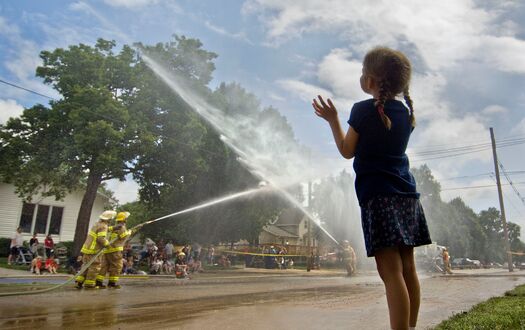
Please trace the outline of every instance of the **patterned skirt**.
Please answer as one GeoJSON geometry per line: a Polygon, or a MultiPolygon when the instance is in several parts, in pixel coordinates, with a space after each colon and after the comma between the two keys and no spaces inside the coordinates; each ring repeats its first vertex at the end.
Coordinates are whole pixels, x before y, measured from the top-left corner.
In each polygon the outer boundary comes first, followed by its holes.
{"type": "Polygon", "coordinates": [[[377,251],[383,248],[403,245],[408,246],[418,246],[430,244],[431,240],[428,229],[424,212],[419,199],[397,195],[390,195],[386,196],[378,196],[371,199],[361,208],[362,227],[363,229],[367,254],[370,257],[374,256],[377,251]]]}

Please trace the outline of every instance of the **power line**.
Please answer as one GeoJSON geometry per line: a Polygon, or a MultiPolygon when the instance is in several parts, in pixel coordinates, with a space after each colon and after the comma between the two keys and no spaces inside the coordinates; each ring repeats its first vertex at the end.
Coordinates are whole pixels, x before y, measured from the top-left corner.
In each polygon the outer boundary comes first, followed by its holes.
{"type": "MultiPolygon", "coordinates": [[[[0,79],[0,82],[19,89],[53,100],[58,101],[57,99],[37,92],[29,89],[0,79]]],[[[90,113],[94,115],[102,118],[114,123],[119,124],[125,125],[125,122],[122,121],[103,114],[97,113],[88,109],[83,109],[83,111],[90,113]]],[[[192,147],[190,144],[182,142],[178,139],[174,139],[170,142],[190,147],[192,147]]],[[[205,149],[201,148],[200,150],[212,155],[219,156],[222,154],[205,149]]]]}
{"type": "Polygon", "coordinates": [[[493,172],[488,172],[486,173],[482,173],[473,175],[469,175],[463,176],[453,177],[441,179],[439,179],[440,182],[443,181],[453,180],[460,179],[475,177],[485,176],[493,174],[491,173],[493,172]]]}
{"type": "MultiPolygon", "coordinates": [[[[512,201],[502,189],[502,194],[504,197],[511,205],[514,209],[519,215],[521,218],[522,214],[520,210],[519,212],[519,210],[512,201]]],[[[491,174],[490,177],[496,182],[495,174],[491,174]]]]}
{"type": "MultiPolygon", "coordinates": [[[[440,177],[439,182],[453,180],[469,178],[485,176],[490,176],[494,175],[494,172],[488,172],[484,173],[469,175],[453,177],[445,178],[441,178],[440,177]]],[[[521,175],[525,174],[525,171],[524,171],[518,170],[520,171],[507,171],[508,174],[517,175],[521,175]]]]}
{"type": "MultiPolygon", "coordinates": [[[[411,160],[411,162],[420,162],[430,160],[454,157],[461,156],[467,154],[479,152],[491,149],[491,143],[476,143],[478,144],[466,145],[457,147],[437,149],[430,149],[412,153],[409,153],[410,156],[422,156],[422,158],[411,160]]],[[[525,142],[525,138],[520,137],[523,135],[518,135],[517,138],[509,138],[498,141],[498,148],[524,144],[525,142]]],[[[55,98],[39,93],[35,91],[4,80],[0,78],[0,82],[8,85],[52,100],[56,100],[55,98]]],[[[96,113],[87,109],[83,109],[87,112],[115,123],[126,124],[123,122],[99,113],[96,113]]],[[[201,149],[203,151],[213,155],[220,155],[212,150],[201,149]]],[[[191,145],[178,141],[173,141],[182,145],[189,146],[191,145]]],[[[446,144],[433,146],[446,146],[446,144]]]]}
{"type": "Polygon", "coordinates": [[[517,189],[514,185],[508,174],[505,169],[501,162],[498,159],[498,162],[499,166],[503,173],[505,177],[509,183],[520,200],[525,206],[525,198],[523,198],[517,189]]]}
{"type": "Polygon", "coordinates": [[[38,95],[42,97],[47,98],[52,100],[56,100],[55,98],[45,95],[21,86],[8,82],[4,80],[0,79],[0,82],[16,88],[38,95]]]}
{"type": "MultiPolygon", "coordinates": [[[[412,162],[419,162],[429,160],[447,158],[459,156],[467,154],[490,150],[491,146],[490,142],[485,144],[479,144],[455,148],[435,150],[424,151],[419,153],[410,153],[410,156],[423,156],[423,157],[412,160],[412,162]]],[[[497,149],[501,148],[523,144],[525,144],[525,138],[521,139],[514,139],[502,140],[498,141],[497,149]]]]}
{"type": "MultiPolygon", "coordinates": [[[[451,143],[435,144],[431,145],[419,146],[411,147],[412,150],[419,150],[423,149],[423,150],[427,149],[443,147],[447,147],[459,145],[464,145],[465,143],[469,143],[474,144],[472,145],[478,144],[479,138],[478,140],[464,141],[456,143],[451,143]]],[[[502,140],[514,139],[521,138],[525,138],[525,134],[520,134],[516,135],[513,135],[502,138],[502,140]]]]}
{"type": "MultiPolygon", "coordinates": [[[[490,185],[469,186],[459,187],[446,188],[442,188],[441,191],[454,190],[459,190],[476,189],[485,188],[494,187],[498,186],[495,184],[492,184],[490,185]]],[[[520,185],[525,184],[525,182],[518,182],[513,184],[517,185],[520,185]]],[[[507,185],[511,185],[509,184],[502,184],[502,186],[507,185]]]]}

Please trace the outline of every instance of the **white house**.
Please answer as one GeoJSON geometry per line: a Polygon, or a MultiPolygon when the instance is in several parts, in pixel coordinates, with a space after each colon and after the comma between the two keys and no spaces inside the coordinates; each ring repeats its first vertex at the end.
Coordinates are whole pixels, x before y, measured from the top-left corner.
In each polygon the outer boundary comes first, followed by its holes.
{"type": "MultiPolygon", "coordinates": [[[[38,235],[39,241],[43,242],[45,235],[49,233],[53,239],[55,243],[62,241],[72,241],[75,233],[77,218],[84,191],[77,191],[68,195],[62,200],[56,201],[53,197],[39,198],[35,196],[31,203],[26,203],[16,194],[14,185],[3,183],[0,182],[0,237],[5,237],[10,238],[15,232],[17,227],[21,227],[24,240],[29,240],[35,231],[38,235]]],[[[100,193],[97,196],[92,209],[90,225],[94,224],[97,220],[99,215],[105,210],[105,207],[109,205],[110,199],[100,193]]]]}
{"type": "Polygon", "coordinates": [[[264,226],[262,231],[259,236],[259,244],[280,244],[303,245],[307,244],[307,238],[308,232],[307,225],[308,219],[303,212],[296,208],[292,207],[284,210],[279,216],[275,223],[264,226]]]}

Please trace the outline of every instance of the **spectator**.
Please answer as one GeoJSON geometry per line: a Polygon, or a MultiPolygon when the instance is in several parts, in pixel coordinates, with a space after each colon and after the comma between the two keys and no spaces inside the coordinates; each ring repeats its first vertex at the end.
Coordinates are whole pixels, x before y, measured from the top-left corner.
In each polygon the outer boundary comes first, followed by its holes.
{"type": "Polygon", "coordinates": [[[165,245],[164,240],[165,239],[160,239],[158,243],[157,245],[156,243],[157,249],[158,247],[158,252],[159,254],[163,254],[164,252],[165,245]]]}
{"type": "Polygon", "coordinates": [[[213,265],[214,263],[214,250],[213,246],[209,246],[208,248],[207,255],[207,260],[209,265],[213,265]]]}
{"type": "Polygon", "coordinates": [[[224,268],[229,268],[231,266],[231,262],[227,256],[223,255],[221,255],[218,261],[218,264],[224,268]]]}
{"type": "Polygon", "coordinates": [[[123,258],[125,259],[133,253],[131,245],[128,240],[125,245],[124,247],[123,254],[123,258]]]}
{"type": "Polygon", "coordinates": [[[279,256],[277,259],[277,261],[279,269],[286,269],[286,261],[284,255],[286,255],[286,250],[283,248],[282,247],[279,251],[279,256]]]}
{"type": "Polygon", "coordinates": [[[185,261],[187,264],[191,256],[191,246],[190,248],[189,244],[187,244],[183,247],[182,251],[185,255],[185,261]]]}
{"type": "Polygon", "coordinates": [[[134,258],[132,255],[128,255],[128,256],[125,261],[127,261],[124,263],[123,272],[126,274],[137,274],[137,270],[134,267],[134,258]]]}
{"type": "Polygon", "coordinates": [[[23,237],[21,233],[22,231],[20,227],[18,227],[16,231],[11,238],[10,247],[10,253],[8,257],[8,265],[10,265],[14,262],[15,262],[19,254],[19,250],[23,245],[23,237]]]}
{"type": "Polygon", "coordinates": [[[29,242],[29,247],[31,252],[33,256],[33,258],[37,256],[38,252],[38,246],[39,242],[37,237],[37,233],[35,232],[29,242]]]}
{"type": "Polygon", "coordinates": [[[42,257],[40,256],[38,256],[32,260],[31,263],[30,273],[35,273],[38,275],[42,274],[41,273],[42,265],[42,257]]]}
{"type": "Polygon", "coordinates": [[[165,274],[171,274],[174,272],[175,266],[174,262],[170,259],[166,258],[164,261],[163,266],[162,264],[162,269],[165,274]]]}
{"type": "Polygon", "coordinates": [[[52,274],[57,274],[57,268],[58,266],[55,260],[54,259],[54,255],[52,254],[46,259],[45,264],[45,269],[51,273],[52,274]]]}
{"type": "Polygon", "coordinates": [[[193,273],[196,272],[203,272],[202,263],[199,258],[194,258],[196,259],[192,259],[190,264],[188,264],[189,272],[193,273]]]}
{"type": "Polygon", "coordinates": [[[150,274],[159,274],[162,268],[163,262],[161,259],[155,256],[154,255],[153,260],[151,263],[150,270],[150,274]]]}
{"type": "Polygon", "coordinates": [[[195,242],[192,246],[193,256],[194,259],[200,259],[200,256],[202,248],[200,244],[196,243],[195,242]]]}
{"type": "Polygon", "coordinates": [[[182,252],[180,252],[177,256],[175,264],[175,268],[176,276],[179,278],[184,278],[188,275],[187,270],[187,265],[185,259],[186,255],[182,252]]]}
{"type": "Polygon", "coordinates": [[[173,258],[173,253],[174,247],[171,241],[171,240],[165,245],[164,250],[164,252],[167,259],[168,260],[172,260],[173,258]]]}
{"type": "Polygon", "coordinates": [[[68,269],[70,274],[77,274],[80,270],[82,266],[82,256],[79,256],[75,257],[73,256],[69,259],[68,264],[68,269]]]}
{"type": "Polygon", "coordinates": [[[450,257],[447,248],[443,248],[442,255],[444,268],[443,269],[443,273],[446,274],[452,274],[451,270],[450,261],[450,257]]]}
{"type": "Polygon", "coordinates": [[[50,234],[48,234],[45,239],[44,243],[46,255],[47,258],[49,258],[53,252],[54,246],[54,242],[50,234]]]}

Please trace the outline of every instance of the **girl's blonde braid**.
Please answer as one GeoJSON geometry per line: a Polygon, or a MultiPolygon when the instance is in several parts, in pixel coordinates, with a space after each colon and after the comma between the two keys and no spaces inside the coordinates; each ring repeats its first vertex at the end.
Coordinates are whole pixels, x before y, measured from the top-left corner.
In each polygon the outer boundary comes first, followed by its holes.
{"type": "Polygon", "coordinates": [[[410,112],[410,122],[413,128],[414,127],[416,126],[416,122],[414,113],[413,102],[409,94],[409,92],[408,85],[403,92],[404,99],[409,108],[410,112]]]}
{"type": "Polygon", "coordinates": [[[379,84],[380,88],[379,89],[379,97],[374,104],[376,107],[382,120],[385,127],[389,130],[391,129],[391,121],[388,116],[384,113],[384,106],[387,98],[389,94],[388,83],[385,79],[382,79],[379,84]]]}

